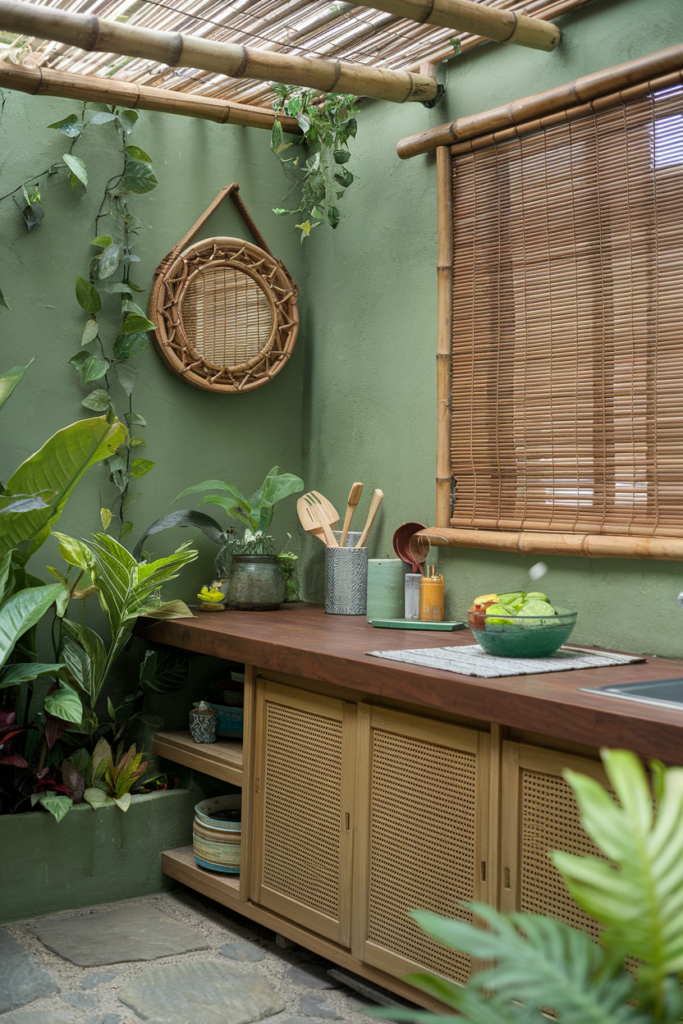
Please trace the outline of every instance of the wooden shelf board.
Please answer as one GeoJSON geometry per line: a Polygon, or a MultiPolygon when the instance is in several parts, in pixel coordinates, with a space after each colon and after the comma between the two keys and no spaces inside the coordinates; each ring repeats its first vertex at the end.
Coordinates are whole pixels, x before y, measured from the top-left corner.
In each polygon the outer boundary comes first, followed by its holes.
{"type": "Polygon", "coordinates": [[[162,853],[162,871],[167,875],[231,907],[235,907],[240,902],[240,876],[211,871],[197,865],[194,859],[193,847],[191,845],[162,853]]]}
{"type": "Polygon", "coordinates": [[[155,735],[153,743],[153,753],[221,780],[239,786],[243,785],[243,744],[241,740],[218,739],[214,744],[196,744],[189,731],[177,731],[158,731],[155,735]]]}

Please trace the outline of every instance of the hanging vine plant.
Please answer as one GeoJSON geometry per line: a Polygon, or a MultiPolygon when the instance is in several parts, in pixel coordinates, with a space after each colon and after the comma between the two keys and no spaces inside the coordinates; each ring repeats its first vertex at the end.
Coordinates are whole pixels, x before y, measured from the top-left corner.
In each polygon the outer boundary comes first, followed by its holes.
{"type": "Polygon", "coordinates": [[[349,139],[355,138],[357,130],[357,97],[349,94],[327,94],[322,97],[314,90],[271,83],[277,96],[272,109],[296,118],[303,132],[303,139],[285,143],[282,125],[276,120],[271,133],[271,149],[279,159],[288,177],[301,187],[301,200],[296,208],[273,208],[275,215],[296,215],[303,219],[295,226],[301,230],[301,241],[310,236],[312,230],[326,221],[333,229],[339,225],[340,213],[337,205],[356,178],[347,166],[351,156],[348,146],[349,139]],[[314,149],[302,164],[299,156],[284,156],[291,147],[303,144],[314,149]]]}

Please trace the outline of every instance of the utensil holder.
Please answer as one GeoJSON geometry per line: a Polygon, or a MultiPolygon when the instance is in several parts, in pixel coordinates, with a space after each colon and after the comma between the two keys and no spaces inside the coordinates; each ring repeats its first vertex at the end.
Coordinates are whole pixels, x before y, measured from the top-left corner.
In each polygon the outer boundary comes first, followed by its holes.
{"type": "Polygon", "coordinates": [[[368,621],[375,619],[394,619],[403,617],[405,597],[405,585],[404,580],[408,566],[402,561],[398,559],[386,558],[382,559],[369,559],[368,564],[367,610],[368,621]]]}
{"type": "Polygon", "coordinates": [[[346,547],[342,548],[327,547],[325,562],[325,611],[329,614],[354,615],[365,615],[367,604],[367,548],[346,547]]]}
{"type": "MultiPolygon", "coordinates": [[[[355,547],[361,536],[362,531],[348,531],[344,547],[355,547]]],[[[342,530],[333,530],[333,534],[339,545],[341,542],[342,530]]]]}

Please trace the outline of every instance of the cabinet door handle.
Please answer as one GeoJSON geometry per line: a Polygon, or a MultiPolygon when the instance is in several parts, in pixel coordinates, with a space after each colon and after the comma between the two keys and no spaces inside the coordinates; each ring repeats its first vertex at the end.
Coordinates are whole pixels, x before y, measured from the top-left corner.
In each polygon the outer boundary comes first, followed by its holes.
{"type": "Polygon", "coordinates": [[[346,811],[345,816],[345,830],[350,830],[350,813],[346,811]]]}
{"type": "Polygon", "coordinates": [[[507,866],[504,870],[504,886],[506,890],[510,890],[511,886],[511,879],[510,870],[507,866]]]}
{"type": "Polygon", "coordinates": [[[486,861],[482,860],[481,862],[480,877],[482,882],[486,882],[487,868],[486,861]]]}

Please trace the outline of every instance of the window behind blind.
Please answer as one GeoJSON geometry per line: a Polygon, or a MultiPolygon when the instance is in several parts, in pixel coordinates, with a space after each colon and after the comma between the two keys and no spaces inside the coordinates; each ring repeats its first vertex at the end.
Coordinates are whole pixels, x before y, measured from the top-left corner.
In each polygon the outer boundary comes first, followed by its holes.
{"type": "Polygon", "coordinates": [[[557,531],[683,537],[683,88],[677,85],[504,142],[453,156],[453,306],[451,460],[453,476],[452,526],[504,530],[557,531]]]}

